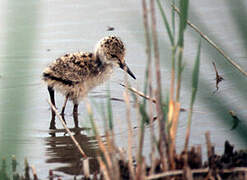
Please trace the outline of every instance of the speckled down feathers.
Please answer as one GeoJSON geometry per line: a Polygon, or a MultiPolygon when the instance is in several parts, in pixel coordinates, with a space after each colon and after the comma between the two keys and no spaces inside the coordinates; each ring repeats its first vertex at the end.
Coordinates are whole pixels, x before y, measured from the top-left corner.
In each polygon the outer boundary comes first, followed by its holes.
{"type": "Polygon", "coordinates": [[[105,61],[110,60],[115,57],[116,57],[123,62],[124,62],[125,51],[125,47],[122,41],[118,37],[114,36],[108,36],[99,41],[99,43],[95,46],[96,52],[95,54],[101,59],[105,61]]]}
{"type": "Polygon", "coordinates": [[[61,92],[65,95],[69,94],[71,100],[77,101],[84,97],[91,89],[99,84],[103,83],[109,77],[112,72],[112,64],[104,64],[91,53],[85,52],[77,52],[79,53],[67,54],[57,59],[44,70],[43,75],[43,80],[51,87],[61,92]]]}
{"type": "Polygon", "coordinates": [[[44,70],[43,75],[43,79],[47,84],[50,87],[61,92],[66,96],[68,95],[69,99],[74,101],[74,103],[78,103],[91,89],[102,83],[108,79],[113,71],[114,67],[118,67],[122,68],[125,64],[124,58],[125,54],[125,48],[123,43],[119,37],[113,36],[109,36],[100,40],[97,44],[95,48],[95,53],[84,52],[80,52],[71,54],[67,54],[57,59],[44,70]]]}

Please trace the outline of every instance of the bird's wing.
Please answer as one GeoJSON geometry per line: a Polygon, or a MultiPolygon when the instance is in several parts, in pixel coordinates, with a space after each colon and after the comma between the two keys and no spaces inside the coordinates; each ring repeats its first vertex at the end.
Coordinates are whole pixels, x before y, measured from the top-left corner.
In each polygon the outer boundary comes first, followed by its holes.
{"type": "Polygon", "coordinates": [[[84,53],[78,52],[80,53],[68,54],[67,54],[57,59],[45,70],[43,75],[50,79],[63,82],[65,84],[67,84],[72,85],[77,84],[83,81],[89,76],[90,76],[90,71],[92,67],[91,62],[95,60],[92,53],[84,53]]]}

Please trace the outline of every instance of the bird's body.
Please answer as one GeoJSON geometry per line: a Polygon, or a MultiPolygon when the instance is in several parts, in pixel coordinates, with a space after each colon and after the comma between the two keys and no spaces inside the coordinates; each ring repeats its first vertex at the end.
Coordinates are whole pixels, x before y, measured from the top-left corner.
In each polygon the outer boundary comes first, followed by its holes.
{"type": "MultiPolygon", "coordinates": [[[[90,90],[107,80],[113,72],[114,67],[119,67],[123,69],[128,73],[135,79],[134,75],[129,69],[124,60],[125,50],[123,43],[118,37],[113,36],[109,36],[100,40],[95,49],[95,53],[84,52],[80,52],[71,54],[67,54],[57,59],[44,70],[43,75],[43,80],[47,83],[50,96],[52,104],[55,105],[54,90],[60,92],[65,95],[65,102],[62,111],[62,116],[64,113],[65,107],[68,99],[73,101],[74,105],[73,113],[75,121],[77,121],[77,114],[79,101],[83,99],[87,94],[90,90]]],[[[55,121],[55,114],[52,110],[52,121],[55,121]]],[[[50,128],[54,128],[51,124],[50,128]]]]}
{"type": "Polygon", "coordinates": [[[91,53],[78,52],[80,53],[67,54],[59,58],[45,69],[43,76],[44,81],[51,87],[60,92],[66,96],[68,95],[69,99],[76,103],[83,99],[84,96],[93,88],[107,80],[113,72],[113,65],[109,64],[103,63],[98,59],[91,53]]]}

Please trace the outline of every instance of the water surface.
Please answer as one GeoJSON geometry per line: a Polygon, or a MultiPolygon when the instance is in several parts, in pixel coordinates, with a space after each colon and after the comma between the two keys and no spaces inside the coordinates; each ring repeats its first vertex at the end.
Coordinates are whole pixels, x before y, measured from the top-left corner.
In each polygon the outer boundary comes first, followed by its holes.
{"type": "MultiPolygon", "coordinates": [[[[1,9],[1,17],[0,42],[0,98],[0,114],[1,120],[0,139],[1,155],[8,157],[15,153],[18,160],[22,161],[24,157],[28,157],[30,164],[35,166],[40,179],[47,177],[49,169],[54,169],[56,174],[69,178],[81,172],[73,167],[80,167],[80,157],[68,137],[62,131],[54,137],[49,135],[50,110],[47,101],[49,97],[47,89],[41,80],[42,71],[51,61],[68,52],[87,51],[93,51],[97,41],[107,35],[119,35],[125,43],[127,49],[126,60],[129,66],[136,76],[137,80],[130,80],[132,86],[139,89],[143,88],[146,59],[145,50],[145,43],[142,20],[141,2],[128,0],[116,2],[112,0],[102,1],[88,1],[84,3],[77,0],[69,1],[45,0],[25,3],[20,3],[16,1],[0,1],[1,9]],[[114,31],[107,31],[108,26],[114,27],[114,31]]],[[[228,111],[233,110],[243,122],[247,118],[246,105],[246,78],[225,61],[225,59],[203,40],[202,45],[200,82],[193,118],[191,138],[191,145],[202,144],[204,148],[205,140],[204,135],[207,130],[211,132],[212,141],[216,146],[216,151],[222,153],[224,140],[227,139],[234,143],[236,148],[242,148],[247,146],[237,135],[237,130],[231,131],[231,124],[223,125],[222,121],[231,122],[228,111]],[[215,93],[215,73],[212,65],[212,61],[216,62],[219,72],[225,79],[220,85],[220,90],[215,93]]],[[[236,27],[231,11],[235,12],[237,7],[229,6],[228,2],[200,1],[192,2],[191,8],[190,19],[228,52],[243,68],[247,70],[245,43],[236,27]]],[[[186,32],[185,52],[184,52],[186,64],[183,76],[183,83],[181,97],[182,107],[188,108],[191,91],[191,78],[193,63],[196,53],[196,49],[199,36],[189,28],[186,32]]],[[[160,16],[158,16],[158,26],[160,50],[162,69],[162,83],[164,96],[168,94],[170,75],[170,48],[168,38],[163,26],[160,16]]],[[[80,128],[85,128],[75,134],[90,157],[94,157],[97,147],[93,138],[85,106],[83,102],[79,106],[79,114],[80,128]]],[[[127,129],[125,104],[119,101],[112,101],[113,108],[114,126],[117,144],[126,148],[127,129]]],[[[99,129],[103,132],[104,123],[96,104],[105,104],[108,87],[107,83],[94,89],[89,95],[95,114],[95,120],[99,129]]],[[[112,98],[121,98],[124,90],[118,83],[124,81],[124,72],[117,69],[110,81],[110,90],[112,98]]],[[[177,139],[177,146],[180,150],[184,144],[184,137],[186,126],[187,112],[181,113],[177,139]]],[[[70,102],[66,110],[66,118],[69,127],[73,127],[72,106],[70,102]]],[[[148,126],[144,147],[144,153],[148,153],[150,149],[148,126]]],[[[63,97],[57,93],[56,97],[58,108],[62,107],[63,97]]],[[[138,125],[133,107],[131,116],[133,127],[138,125]]],[[[57,128],[62,129],[61,123],[57,120],[57,128]]],[[[97,168],[97,163],[92,163],[93,168],[97,168]]],[[[137,135],[137,130],[133,133],[137,135]]],[[[134,144],[134,149],[138,146],[134,144]]]]}

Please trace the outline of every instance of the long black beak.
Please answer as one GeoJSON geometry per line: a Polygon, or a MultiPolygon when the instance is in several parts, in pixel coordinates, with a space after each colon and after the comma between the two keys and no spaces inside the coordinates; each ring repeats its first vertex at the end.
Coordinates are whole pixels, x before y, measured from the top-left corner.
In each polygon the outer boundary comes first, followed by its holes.
{"type": "Polygon", "coordinates": [[[128,73],[133,79],[136,79],[135,75],[134,75],[126,64],[120,63],[119,64],[121,69],[122,69],[128,73]]]}

